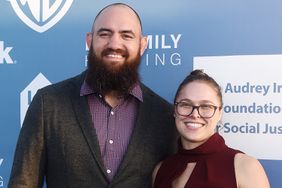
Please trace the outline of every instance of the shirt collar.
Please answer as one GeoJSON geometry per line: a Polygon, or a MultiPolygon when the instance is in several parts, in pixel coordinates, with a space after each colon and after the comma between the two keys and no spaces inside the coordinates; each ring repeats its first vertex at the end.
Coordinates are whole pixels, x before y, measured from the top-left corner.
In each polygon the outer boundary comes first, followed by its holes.
{"type": "MultiPolygon", "coordinates": [[[[143,102],[143,97],[141,87],[139,83],[136,83],[133,88],[129,93],[131,95],[136,98],[140,101],[143,102]]],[[[97,93],[97,91],[94,91],[93,88],[90,87],[84,79],[84,83],[83,81],[80,91],[80,96],[84,96],[92,94],[97,93]]]]}

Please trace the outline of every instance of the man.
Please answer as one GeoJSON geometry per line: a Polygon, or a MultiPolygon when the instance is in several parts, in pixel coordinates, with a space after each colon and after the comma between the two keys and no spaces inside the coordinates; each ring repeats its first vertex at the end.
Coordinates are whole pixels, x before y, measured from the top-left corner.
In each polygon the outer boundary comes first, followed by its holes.
{"type": "Polygon", "coordinates": [[[108,6],[101,10],[95,18],[91,33],[87,33],[87,43],[90,48],[88,56],[88,69],[80,75],[75,77],[39,90],[35,96],[28,110],[19,138],[15,154],[14,162],[8,188],[25,188],[42,187],[45,178],[47,187],[56,188],[70,187],[81,188],[95,187],[100,188],[110,187],[115,188],[145,188],[151,186],[151,175],[154,165],[174,151],[176,134],[173,121],[171,105],[157,95],[139,81],[138,70],[140,58],[146,47],[146,38],[142,36],[140,18],[132,8],[125,4],[117,3],[108,6]]]}

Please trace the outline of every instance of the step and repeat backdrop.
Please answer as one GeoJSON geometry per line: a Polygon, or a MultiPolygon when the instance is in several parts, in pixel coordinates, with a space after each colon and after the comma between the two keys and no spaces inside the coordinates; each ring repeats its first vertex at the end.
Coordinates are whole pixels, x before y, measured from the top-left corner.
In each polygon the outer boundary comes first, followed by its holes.
{"type": "MultiPolygon", "coordinates": [[[[219,0],[178,0],[170,1],[156,0],[154,1],[120,1],[128,4],[137,10],[143,22],[143,32],[148,38],[148,45],[142,60],[140,71],[142,81],[167,100],[172,102],[176,89],[181,81],[192,69],[201,68],[215,77],[221,85],[225,104],[222,122],[223,126],[219,131],[224,137],[229,145],[242,150],[248,154],[258,158],[264,167],[273,188],[280,188],[282,183],[282,151],[279,147],[282,143],[282,24],[282,1],[274,0],[233,0],[229,1],[219,0]]],[[[9,179],[17,138],[27,109],[34,95],[38,89],[45,86],[79,74],[86,68],[86,58],[88,51],[85,41],[85,33],[91,30],[93,19],[101,8],[116,1],[106,0],[102,1],[88,0],[81,1],[75,0],[0,0],[0,172],[0,188],[6,187],[9,179]]]]}

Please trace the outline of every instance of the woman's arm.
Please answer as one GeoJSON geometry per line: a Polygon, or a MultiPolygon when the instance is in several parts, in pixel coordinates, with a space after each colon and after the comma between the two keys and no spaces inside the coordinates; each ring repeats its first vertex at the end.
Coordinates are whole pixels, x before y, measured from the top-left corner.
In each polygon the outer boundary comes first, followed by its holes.
{"type": "Polygon", "coordinates": [[[152,188],[154,188],[154,184],[156,176],[160,167],[162,163],[162,161],[160,162],[156,165],[152,174],[152,188]]]}
{"type": "Polygon", "coordinates": [[[235,170],[237,185],[240,188],[270,188],[270,185],[268,179],[264,170],[262,166],[258,160],[252,157],[245,154],[239,153],[237,153],[234,160],[235,166],[235,170]]]}

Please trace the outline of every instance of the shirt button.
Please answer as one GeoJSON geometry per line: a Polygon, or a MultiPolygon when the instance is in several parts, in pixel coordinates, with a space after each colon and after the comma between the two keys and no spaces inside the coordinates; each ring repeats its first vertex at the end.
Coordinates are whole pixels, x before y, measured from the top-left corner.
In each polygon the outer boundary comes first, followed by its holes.
{"type": "Polygon", "coordinates": [[[112,144],[113,144],[113,140],[109,140],[109,143],[112,144]]]}
{"type": "Polygon", "coordinates": [[[114,112],[113,111],[109,112],[112,114],[110,115],[114,115],[114,112]]]}
{"type": "Polygon", "coordinates": [[[106,172],[109,174],[111,173],[111,170],[109,169],[108,168],[106,172]]]}

